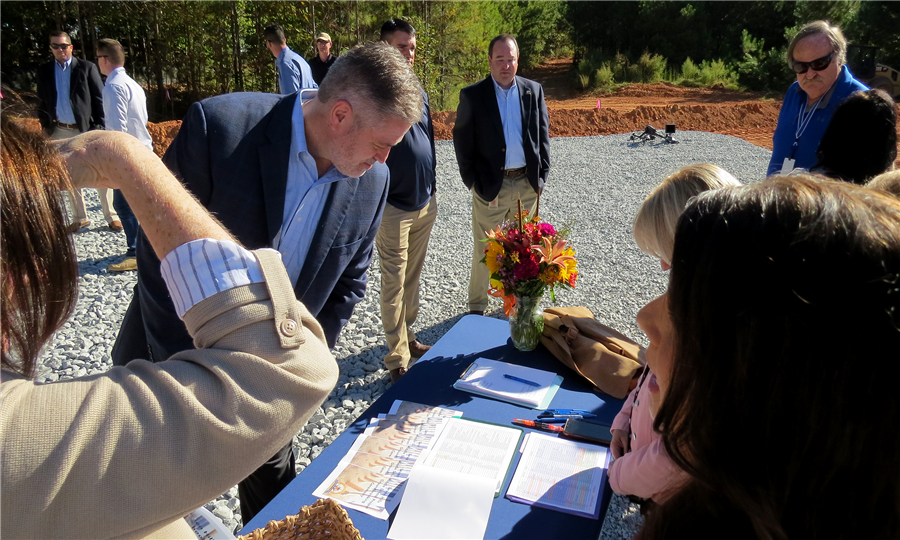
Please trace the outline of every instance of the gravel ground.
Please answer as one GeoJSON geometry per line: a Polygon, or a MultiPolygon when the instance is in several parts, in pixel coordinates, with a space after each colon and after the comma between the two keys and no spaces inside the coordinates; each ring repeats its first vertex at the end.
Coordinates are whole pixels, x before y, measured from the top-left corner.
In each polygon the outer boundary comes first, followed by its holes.
{"type": "MultiPolygon", "coordinates": [[[[580,273],[577,289],[557,294],[558,305],[584,305],[592,309],[599,320],[646,344],[634,321],[638,309],[665,290],[668,275],[660,270],[658,260],[639,251],[631,235],[631,222],[645,195],[666,176],[687,164],[707,161],[724,167],[744,183],[762,179],[771,152],[734,137],[702,132],[679,132],[679,144],[631,144],[627,135],[562,138],[551,139],[552,167],[549,182],[541,203],[541,217],[557,226],[571,227],[571,243],[577,251],[580,273]]],[[[107,264],[120,261],[125,250],[124,234],[110,231],[103,220],[95,190],[84,190],[92,226],[75,236],[80,268],[79,298],[74,314],[43,353],[36,380],[55,381],[106,371],[111,366],[110,351],[136,281],[135,273],[113,274],[106,272],[107,264]]],[[[433,345],[467,310],[467,291],[471,251],[471,197],[460,179],[451,141],[437,142],[439,212],[422,277],[422,303],[416,330],[420,341],[433,345]]],[[[380,322],[378,300],[380,277],[376,259],[369,270],[370,289],[342,334],[334,352],[341,372],[338,384],[326,402],[294,440],[300,471],[391,385],[381,360],[387,351],[380,322]]],[[[632,538],[642,522],[636,507],[622,497],[614,495],[604,522],[601,539],[632,538]]],[[[206,506],[237,532],[240,528],[240,513],[236,487],[206,506]]],[[[501,303],[494,299],[487,315],[503,319],[501,303]]]]}

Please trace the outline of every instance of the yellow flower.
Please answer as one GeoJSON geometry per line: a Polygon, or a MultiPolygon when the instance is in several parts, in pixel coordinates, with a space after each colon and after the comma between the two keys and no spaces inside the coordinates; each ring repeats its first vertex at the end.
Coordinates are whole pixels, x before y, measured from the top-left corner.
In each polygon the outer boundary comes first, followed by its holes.
{"type": "Polygon", "coordinates": [[[485,262],[491,274],[497,273],[501,265],[500,262],[505,252],[502,244],[498,241],[489,241],[487,246],[485,249],[485,262]]]}
{"type": "Polygon", "coordinates": [[[577,263],[573,256],[571,259],[565,260],[564,264],[564,268],[561,268],[559,274],[560,281],[566,282],[570,281],[570,276],[577,273],[577,263]]]}

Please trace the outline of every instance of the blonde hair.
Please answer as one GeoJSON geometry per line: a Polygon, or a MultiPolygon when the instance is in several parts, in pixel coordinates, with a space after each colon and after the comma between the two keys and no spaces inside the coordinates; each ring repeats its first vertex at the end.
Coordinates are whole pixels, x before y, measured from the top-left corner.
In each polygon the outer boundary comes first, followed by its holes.
{"type": "Polygon", "coordinates": [[[880,174],[868,182],[865,187],[886,192],[896,197],[900,198],[900,169],[880,174]]]}
{"type": "Polygon", "coordinates": [[[645,199],[634,220],[633,235],[638,245],[644,252],[656,256],[671,266],[677,222],[687,203],[691,198],[705,191],[733,185],[742,185],[729,172],[713,164],[701,163],[686,166],[666,178],[645,199]]]}

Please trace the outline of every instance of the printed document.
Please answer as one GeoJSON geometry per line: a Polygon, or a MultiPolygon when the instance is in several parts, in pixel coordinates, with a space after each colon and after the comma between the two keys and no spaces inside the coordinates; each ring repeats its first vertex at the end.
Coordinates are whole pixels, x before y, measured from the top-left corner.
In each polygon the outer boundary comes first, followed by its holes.
{"type": "Polygon", "coordinates": [[[522,446],[522,455],[512,479],[506,497],[513,501],[588,517],[598,518],[602,492],[605,482],[605,470],[608,465],[608,448],[532,432],[526,436],[522,446]]]}
{"type": "Polygon", "coordinates": [[[499,493],[522,435],[522,429],[455,418],[447,422],[437,440],[423,461],[421,465],[492,479],[495,486],[495,494],[499,493]]]}

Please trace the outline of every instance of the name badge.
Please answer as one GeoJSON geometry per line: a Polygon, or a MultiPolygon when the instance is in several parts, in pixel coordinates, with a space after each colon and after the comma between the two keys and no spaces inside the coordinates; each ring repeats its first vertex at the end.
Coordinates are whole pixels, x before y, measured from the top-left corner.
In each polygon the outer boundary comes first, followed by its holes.
{"type": "Polygon", "coordinates": [[[790,158],[785,158],[783,164],[781,171],[781,175],[788,175],[794,168],[795,160],[790,158]]]}

